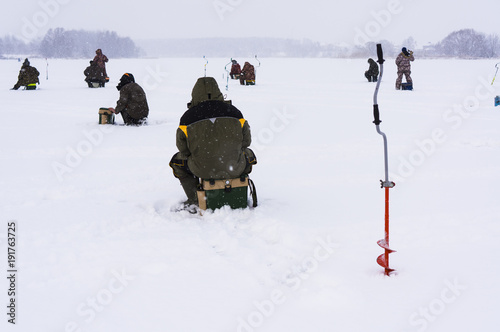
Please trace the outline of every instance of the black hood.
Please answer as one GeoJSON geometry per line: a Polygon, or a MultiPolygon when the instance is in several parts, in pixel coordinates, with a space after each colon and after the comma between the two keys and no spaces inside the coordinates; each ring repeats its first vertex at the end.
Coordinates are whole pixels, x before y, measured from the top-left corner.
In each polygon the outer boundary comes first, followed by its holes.
{"type": "Polygon", "coordinates": [[[125,73],[121,78],[119,83],[116,87],[119,92],[123,86],[124,86],[130,83],[135,82],[135,80],[134,76],[130,73],[125,73]]]}

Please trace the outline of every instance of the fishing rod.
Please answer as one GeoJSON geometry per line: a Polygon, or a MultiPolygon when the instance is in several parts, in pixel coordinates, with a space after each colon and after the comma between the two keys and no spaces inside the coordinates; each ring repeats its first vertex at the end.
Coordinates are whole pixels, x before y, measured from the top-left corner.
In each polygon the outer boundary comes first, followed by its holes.
{"type": "Polygon", "coordinates": [[[494,82],[499,69],[498,65],[500,64],[500,63],[497,63],[496,65],[495,63],[496,71],[491,84],[492,86],[494,82]]]}
{"type": "Polygon", "coordinates": [[[204,58],[206,62],[204,65],[204,77],[206,77],[206,69],[208,62],[208,61],[205,56],[203,56],[203,60],[204,58]]]}
{"type": "Polygon", "coordinates": [[[228,90],[228,85],[230,73],[231,72],[227,70],[227,67],[230,63],[231,65],[233,60],[231,57],[231,61],[227,64],[224,66],[226,67],[224,67],[227,74],[225,75],[227,75],[226,90],[227,92],[228,90]]]}

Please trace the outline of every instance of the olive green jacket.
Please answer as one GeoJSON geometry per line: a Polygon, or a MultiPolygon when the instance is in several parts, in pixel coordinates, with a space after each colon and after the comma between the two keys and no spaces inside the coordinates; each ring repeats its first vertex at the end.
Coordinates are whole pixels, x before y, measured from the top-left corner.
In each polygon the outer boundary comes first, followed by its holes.
{"type": "Polygon", "coordinates": [[[196,176],[205,179],[224,179],[240,177],[247,165],[247,160],[245,150],[251,145],[251,136],[250,127],[240,111],[228,102],[224,101],[222,94],[213,78],[206,77],[199,79],[193,89],[192,98],[189,108],[180,119],[180,123],[176,135],[176,144],[182,158],[187,158],[189,170],[196,176]]]}
{"type": "Polygon", "coordinates": [[[124,86],[120,89],[120,98],[117,102],[117,107],[116,105],[115,111],[117,114],[124,111],[128,114],[133,118],[137,120],[143,119],[147,117],[149,113],[149,109],[147,101],[145,92],[138,84],[134,82],[130,82],[124,86]]]}

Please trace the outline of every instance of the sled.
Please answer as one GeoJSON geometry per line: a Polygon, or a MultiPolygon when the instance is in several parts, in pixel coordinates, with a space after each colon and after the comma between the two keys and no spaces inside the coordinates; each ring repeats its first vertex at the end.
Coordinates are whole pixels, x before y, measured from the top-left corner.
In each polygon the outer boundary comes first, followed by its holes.
{"type": "Polygon", "coordinates": [[[96,88],[105,87],[105,83],[107,82],[101,80],[95,79],[91,79],[85,82],[89,83],[88,84],[88,87],[91,88],[96,88]]]}
{"type": "Polygon", "coordinates": [[[90,81],[88,84],[89,88],[98,88],[105,87],[105,82],[97,81],[90,81]]]}
{"type": "Polygon", "coordinates": [[[248,208],[248,190],[250,186],[253,202],[253,207],[257,206],[255,187],[252,181],[245,175],[239,178],[214,180],[212,179],[207,180],[202,178],[199,190],[197,192],[200,211],[209,209],[213,210],[227,206],[231,207],[233,209],[248,208]]]}
{"type": "Polygon", "coordinates": [[[108,108],[100,108],[98,113],[99,115],[99,124],[114,124],[115,116],[115,114],[111,112],[108,108]]]}

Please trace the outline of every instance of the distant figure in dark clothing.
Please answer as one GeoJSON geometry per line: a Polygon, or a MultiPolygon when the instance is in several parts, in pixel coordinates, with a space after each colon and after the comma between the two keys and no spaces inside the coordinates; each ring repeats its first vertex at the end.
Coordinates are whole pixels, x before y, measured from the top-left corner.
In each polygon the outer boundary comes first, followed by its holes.
{"type": "Polygon", "coordinates": [[[369,82],[377,82],[377,80],[379,73],[379,68],[377,63],[371,58],[369,58],[368,61],[369,65],[370,65],[368,70],[366,71],[365,72],[365,76],[369,82]]]}
{"type": "Polygon", "coordinates": [[[239,79],[241,72],[241,68],[237,61],[236,60],[232,60],[231,59],[232,63],[230,74],[231,79],[239,79]]]}
{"type": "Polygon", "coordinates": [[[90,61],[90,66],[89,66],[84,70],[85,80],[90,88],[94,87],[93,83],[97,83],[99,87],[104,87],[105,85],[105,77],[102,70],[94,61],[90,61]]]}
{"type": "Polygon", "coordinates": [[[255,85],[255,67],[248,62],[245,62],[245,63],[241,72],[240,79],[240,84],[243,85],[255,85]]]}
{"type": "Polygon", "coordinates": [[[121,78],[117,88],[120,93],[120,97],[115,108],[109,108],[110,111],[116,114],[121,113],[125,124],[128,125],[140,125],[145,124],[149,113],[149,109],[144,90],[136,83],[133,75],[129,73],[125,73],[121,78]]]}
{"type": "Polygon", "coordinates": [[[36,84],[39,83],[39,71],[34,67],[30,66],[30,61],[26,58],[23,64],[19,73],[17,82],[11,90],[18,90],[21,86],[25,86],[27,90],[28,89],[36,89],[36,84]]]}
{"type": "Polygon", "coordinates": [[[109,61],[107,57],[103,54],[101,49],[97,49],[95,52],[96,54],[93,60],[102,70],[103,74],[105,78],[106,82],[110,81],[109,80],[106,70],[105,63],[109,61]]]}

